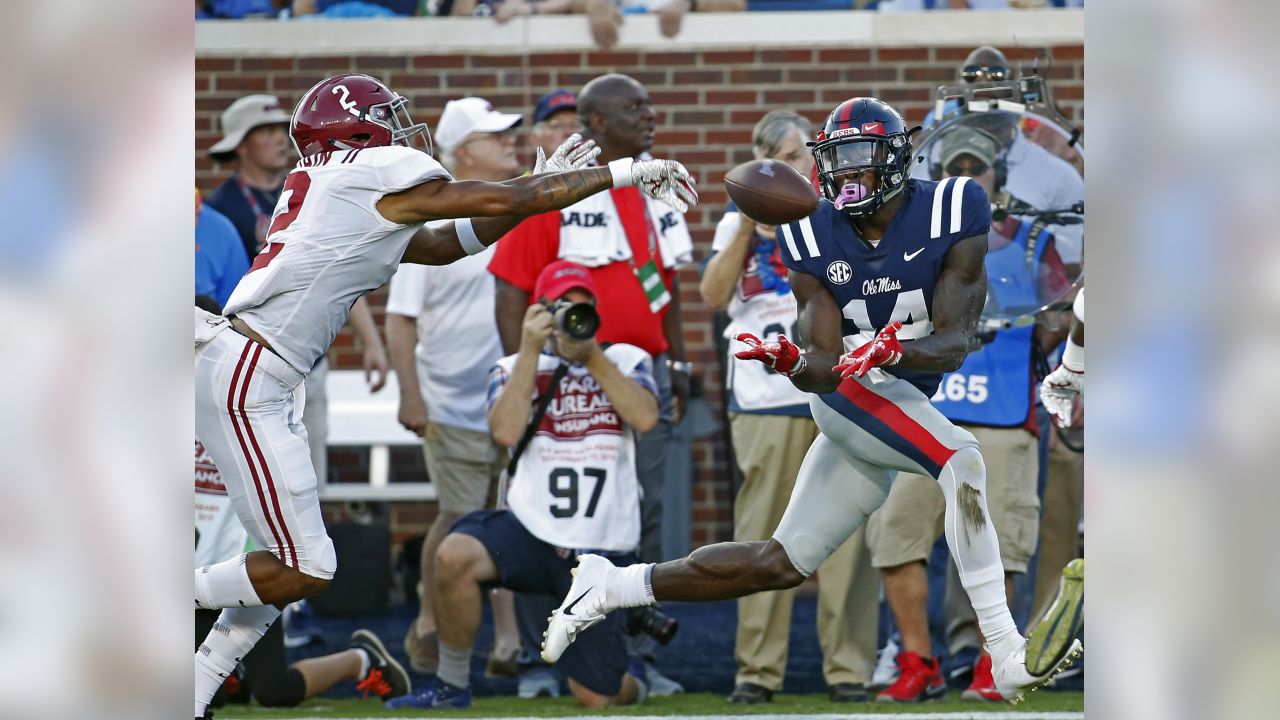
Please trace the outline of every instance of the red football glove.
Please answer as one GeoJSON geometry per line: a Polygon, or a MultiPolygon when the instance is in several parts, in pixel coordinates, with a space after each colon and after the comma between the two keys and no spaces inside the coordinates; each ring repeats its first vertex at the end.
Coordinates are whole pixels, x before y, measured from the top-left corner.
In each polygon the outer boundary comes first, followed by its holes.
{"type": "Polygon", "coordinates": [[[844,380],[853,376],[862,377],[874,367],[895,365],[901,358],[904,347],[896,337],[896,333],[902,326],[902,322],[894,321],[881,330],[873,341],[860,347],[843,357],[833,370],[839,373],[844,380]]]}
{"type": "Polygon", "coordinates": [[[794,345],[783,335],[778,335],[778,342],[763,342],[757,337],[749,333],[742,333],[735,336],[735,339],[748,345],[750,349],[737,352],[735,358],[747,360],[758,360],[768,365],[776,371],[791,377],[805,368],[805,362],[798,346],[794,345]]]}

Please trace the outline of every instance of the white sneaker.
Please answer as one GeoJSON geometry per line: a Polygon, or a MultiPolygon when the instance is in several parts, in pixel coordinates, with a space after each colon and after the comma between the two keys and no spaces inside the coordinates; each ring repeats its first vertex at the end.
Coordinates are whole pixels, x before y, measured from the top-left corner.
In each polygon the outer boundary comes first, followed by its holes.
{"type": "Polygon", "coordinates": [[[997,660],[993,658],[992,676],[997,690],[1008,702],[1016,704],[1023,700],[1025,694],[1049,683],[1060,673],[1072,664],[1083,651],[1082,644],[1078,639],[1074,639],[1068,652],[1043,675],[1032,675],[1026,668],[1026,642],[1018,649],[997,660]]]}
{"type": "Polygon", "coordinates": [[[559,608],[552,613],[544,637],[541,655],[547,663],[555,663],[580,632],[603,620],[608,612],[614,609],[606,605],[605,583],[608,575],[615,567],[611,562],[601,556],[585,554],[578,557],[578,564],[571,572],[574,578],[566,598],[559,608]]]}
{"type": "Polygon", "coordinates": [[[872,691],[882,690],[894,684],[900,673],[900,669],[897,663],[896,658],[900,648],[891,635],[884,648],[879,651],[878,660],[868,689],[872,691]]]}

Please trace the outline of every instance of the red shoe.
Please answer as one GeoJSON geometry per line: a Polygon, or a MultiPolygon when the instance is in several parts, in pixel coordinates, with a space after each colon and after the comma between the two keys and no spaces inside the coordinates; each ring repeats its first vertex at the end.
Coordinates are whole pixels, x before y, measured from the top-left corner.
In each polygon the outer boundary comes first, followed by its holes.
{"type": "Polygon", "coordinates": [[[962,699],[968,701],[993,702],[1004,702],[1005,698],[997,691],[992,674],[992,661],[989,655],[982,653],[974,667],[972,684],[962,693],[962,699]]]}
{"type": "Polygon", "coordinates": [[[906,703],[942,698],[946,693],[946,684],[940,673],[939,664],[936,658],[927,660],[912,652],[901,652],[896,656],[896,661],[901,671],[897,680],[889,687],[877,694],[876,701],[906,703]]]}

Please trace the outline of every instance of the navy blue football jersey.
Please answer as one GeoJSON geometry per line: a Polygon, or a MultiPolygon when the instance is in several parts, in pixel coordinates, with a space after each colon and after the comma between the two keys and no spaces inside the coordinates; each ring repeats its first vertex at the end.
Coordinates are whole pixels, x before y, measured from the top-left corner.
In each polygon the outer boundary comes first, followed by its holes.
{"type": "MultiPolygon", "coordinates": [[[[782,260],[789,269],[809,274],[821,280],[843,311],[843,332],[846,352],[871,341],[879,330],[895,320],[904,323],[897,335],[900,340],[919,339],[932,333],[932,297],[947,251],[959,240],[976,235],[986,236],[991,226],[991,209],[985,189],[967,177],[955,177],[936,182],[910,179],[903,191],[906,197],[879,244],[874,247],[861,239],[851,220],[824,198],[811,216],[782,226],[782,260]]],[[[942,374],[888,368],[884,370],[913,384],[929,398],[935,392],[942,374]]]]}

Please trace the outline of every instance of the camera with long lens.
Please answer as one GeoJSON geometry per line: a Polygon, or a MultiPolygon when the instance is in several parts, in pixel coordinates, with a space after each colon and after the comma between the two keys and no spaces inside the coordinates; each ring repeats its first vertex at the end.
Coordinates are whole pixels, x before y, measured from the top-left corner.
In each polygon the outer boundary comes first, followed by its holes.
{"type": "Polygon", "coordinates": [[[563,300],[557,300],[550,305],[549,309],[552,314],[554,326],[575,340],[587,340],[595,336],[600,324],[600,318],[593,304],[563,300]]]}
{"type": "Polygon", "coordinates": [[[630,608],[627,612],[627,631],[629,635],[647,634],[661,645],[666,645],[672,640],[679,628],[679,623],[656,607],[652,606],[630,608]]]}

